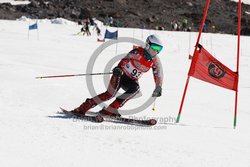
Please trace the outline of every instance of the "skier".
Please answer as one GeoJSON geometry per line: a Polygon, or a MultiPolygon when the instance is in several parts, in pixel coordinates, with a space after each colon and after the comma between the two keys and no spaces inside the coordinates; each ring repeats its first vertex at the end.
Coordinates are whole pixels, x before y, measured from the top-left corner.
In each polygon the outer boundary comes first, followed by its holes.
{"type": "Polygon", "coordinates": [[[161,40],[159,39],[157,35],[149,35],[146,40],[146,48],[139,47],[134,49],[127,54],[119,63],[113,70],[113,74],[110,80],[109,85],[107,91],[96,96],[92,98],[87,98],[85,102],[83,103],[77,108],[71,111],[71,112],[84,115],[88,110],[105,101],[109,100],[114,97],[120,88],[123,88],[125,91],[125,93],[116,98],[107,108],[104,107],[99,113],[105,116],[110,116],[119,117],[121,116],[118,111],[119,108],[123,106],[126,102],[135,96],[139,92],[140,88],[138,81],[142,74],[148,72],[152,67],[155,84],[155,89],[153,92],[152,97],[157,97],[161,96],[162,90],[162,79],[159,59],[157,54],[160,53],[163,47],[161,40]]]}

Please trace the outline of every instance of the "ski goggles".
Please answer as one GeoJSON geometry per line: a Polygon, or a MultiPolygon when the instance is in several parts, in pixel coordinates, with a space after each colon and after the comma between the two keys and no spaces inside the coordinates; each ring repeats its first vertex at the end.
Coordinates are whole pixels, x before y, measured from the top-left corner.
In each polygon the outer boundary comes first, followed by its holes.
{"type": "Polygon", "coordinates": [[[151,42],[150,48],[153,50],[158,52],[159,53],[163,48],[163,46],[152,43],[151,42]]]}

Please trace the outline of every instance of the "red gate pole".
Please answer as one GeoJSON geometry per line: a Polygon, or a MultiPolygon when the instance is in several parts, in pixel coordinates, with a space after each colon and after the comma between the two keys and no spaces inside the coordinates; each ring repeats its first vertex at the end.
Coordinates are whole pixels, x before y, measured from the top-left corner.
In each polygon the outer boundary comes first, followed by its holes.
{"type": "Polygon", "coordinates": [[[183,105],[185,98],[187,89],[189,82],[190,76],[188,76],[187,79],[185,87],[183,94],[183,95],[180,107],[178,115],[176,121],[176,123],[179,123],[180,117],[182,110],[183,105]]]}
{"type": "MultiPolygon", "coordinates": [[[[240,43],[241,27],[241,8],[242,10],[241,4],[241,0],[239,0],[238,5],[238,36],[237,51],[237,64],[236,71],[238,75],[238,80],[239,78],[239,63],[240,47],[240,43]]],[[[234,119],[234,128],[236,128],[237,117],[237,113],[238,99],[238,82],[237,84],[237,88],[235,94],[235,104],[234,119]]]]}
{"type": "MultiPolygon", "coordinates": [[[[193,57],[197,49],[200,39],[204,24],[206,19],[207,13],[209,8],[210,0],[207,0],[206,2],[206,6],[204,10],[203,17],[201,22],[198,36],[194,51],[193,55],[193,57]]],[[[179,123],[180,117],[182,110],[183,105],[185,98],[186,92],[188,87],[190,76],[188,76],[183,94],[181,104],[179,110],[178,117],[177,115],[176,123],[179,123]]]]}

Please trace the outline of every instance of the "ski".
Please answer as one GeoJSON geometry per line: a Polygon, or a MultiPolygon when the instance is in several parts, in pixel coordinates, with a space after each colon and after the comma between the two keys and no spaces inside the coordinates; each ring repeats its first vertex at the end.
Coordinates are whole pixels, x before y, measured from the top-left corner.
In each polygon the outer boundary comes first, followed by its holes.
{"type": "MultiPolygon", "coordinates": [[[[116,120],[120,122],[131,124],[139,125],[152,126],[156,124],[157,122],[155,119],[151,119],[143,120],[131,118],[119,117],[110,117],[111,119],[116,120]]],[[[106,118],[105,116],[104,118],[106,118]]]]}
{"type": "MultiPolygon", "coordinates": [[[[133,118],[119,117],[113,117],[105,115],[101,115],[104,119],[105,121],[109,121],[121,123],[136,125],[148,126],[152,126],[156,124],[157,122],[157,120],[153,119],[137,119],[133,118]]],[[[96,112],[89,111],[86,113],[93,116],[98,114],[96,112]]]]}
{"type": "Polygon", "coordinates": [[[99,114],[93,115],[85,115],[74,113],[73,113],[70,111],[64,109],[60,107],[61,111],[66,114],[69,115],[75,116],[76,117],[80,119],[83,119],[88,121],[100,123],[104,121],[103,117],[99,114]]]}
{"type": "Polygon", "coordinates": [[[78,113],[73,113],[70,111],[64,109],[60,107],[61,111],[66,114],[74,116],[80,119],[83,119],[88,121],[102,123],[100,122],[107,121],[121,123],[135,125],[148,126],[152,126],[156,124],[158,122],[154,119],[137,119],[133,118],[119,117],[113,117],[105,115],[101,115],[95,112],[89,111],[86,114],[88,115],[76,114],[78,113]]]}

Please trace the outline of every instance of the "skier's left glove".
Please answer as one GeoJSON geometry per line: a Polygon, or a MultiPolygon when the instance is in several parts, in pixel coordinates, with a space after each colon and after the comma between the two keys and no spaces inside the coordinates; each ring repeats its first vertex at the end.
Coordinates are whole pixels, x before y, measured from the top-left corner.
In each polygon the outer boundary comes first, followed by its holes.
{"type": "Polygon", "coordinates": [[[114,68],[113,71],[113,75],[119,77],[121,77],[123,73],[122,68],[118,66],[114,68]]]}
{"type": "Polygon", "coordinates": [[[160,97],[162,93],[162,87],[158,85],[157,85],[152,95],[152,97],[160,97]]]}

